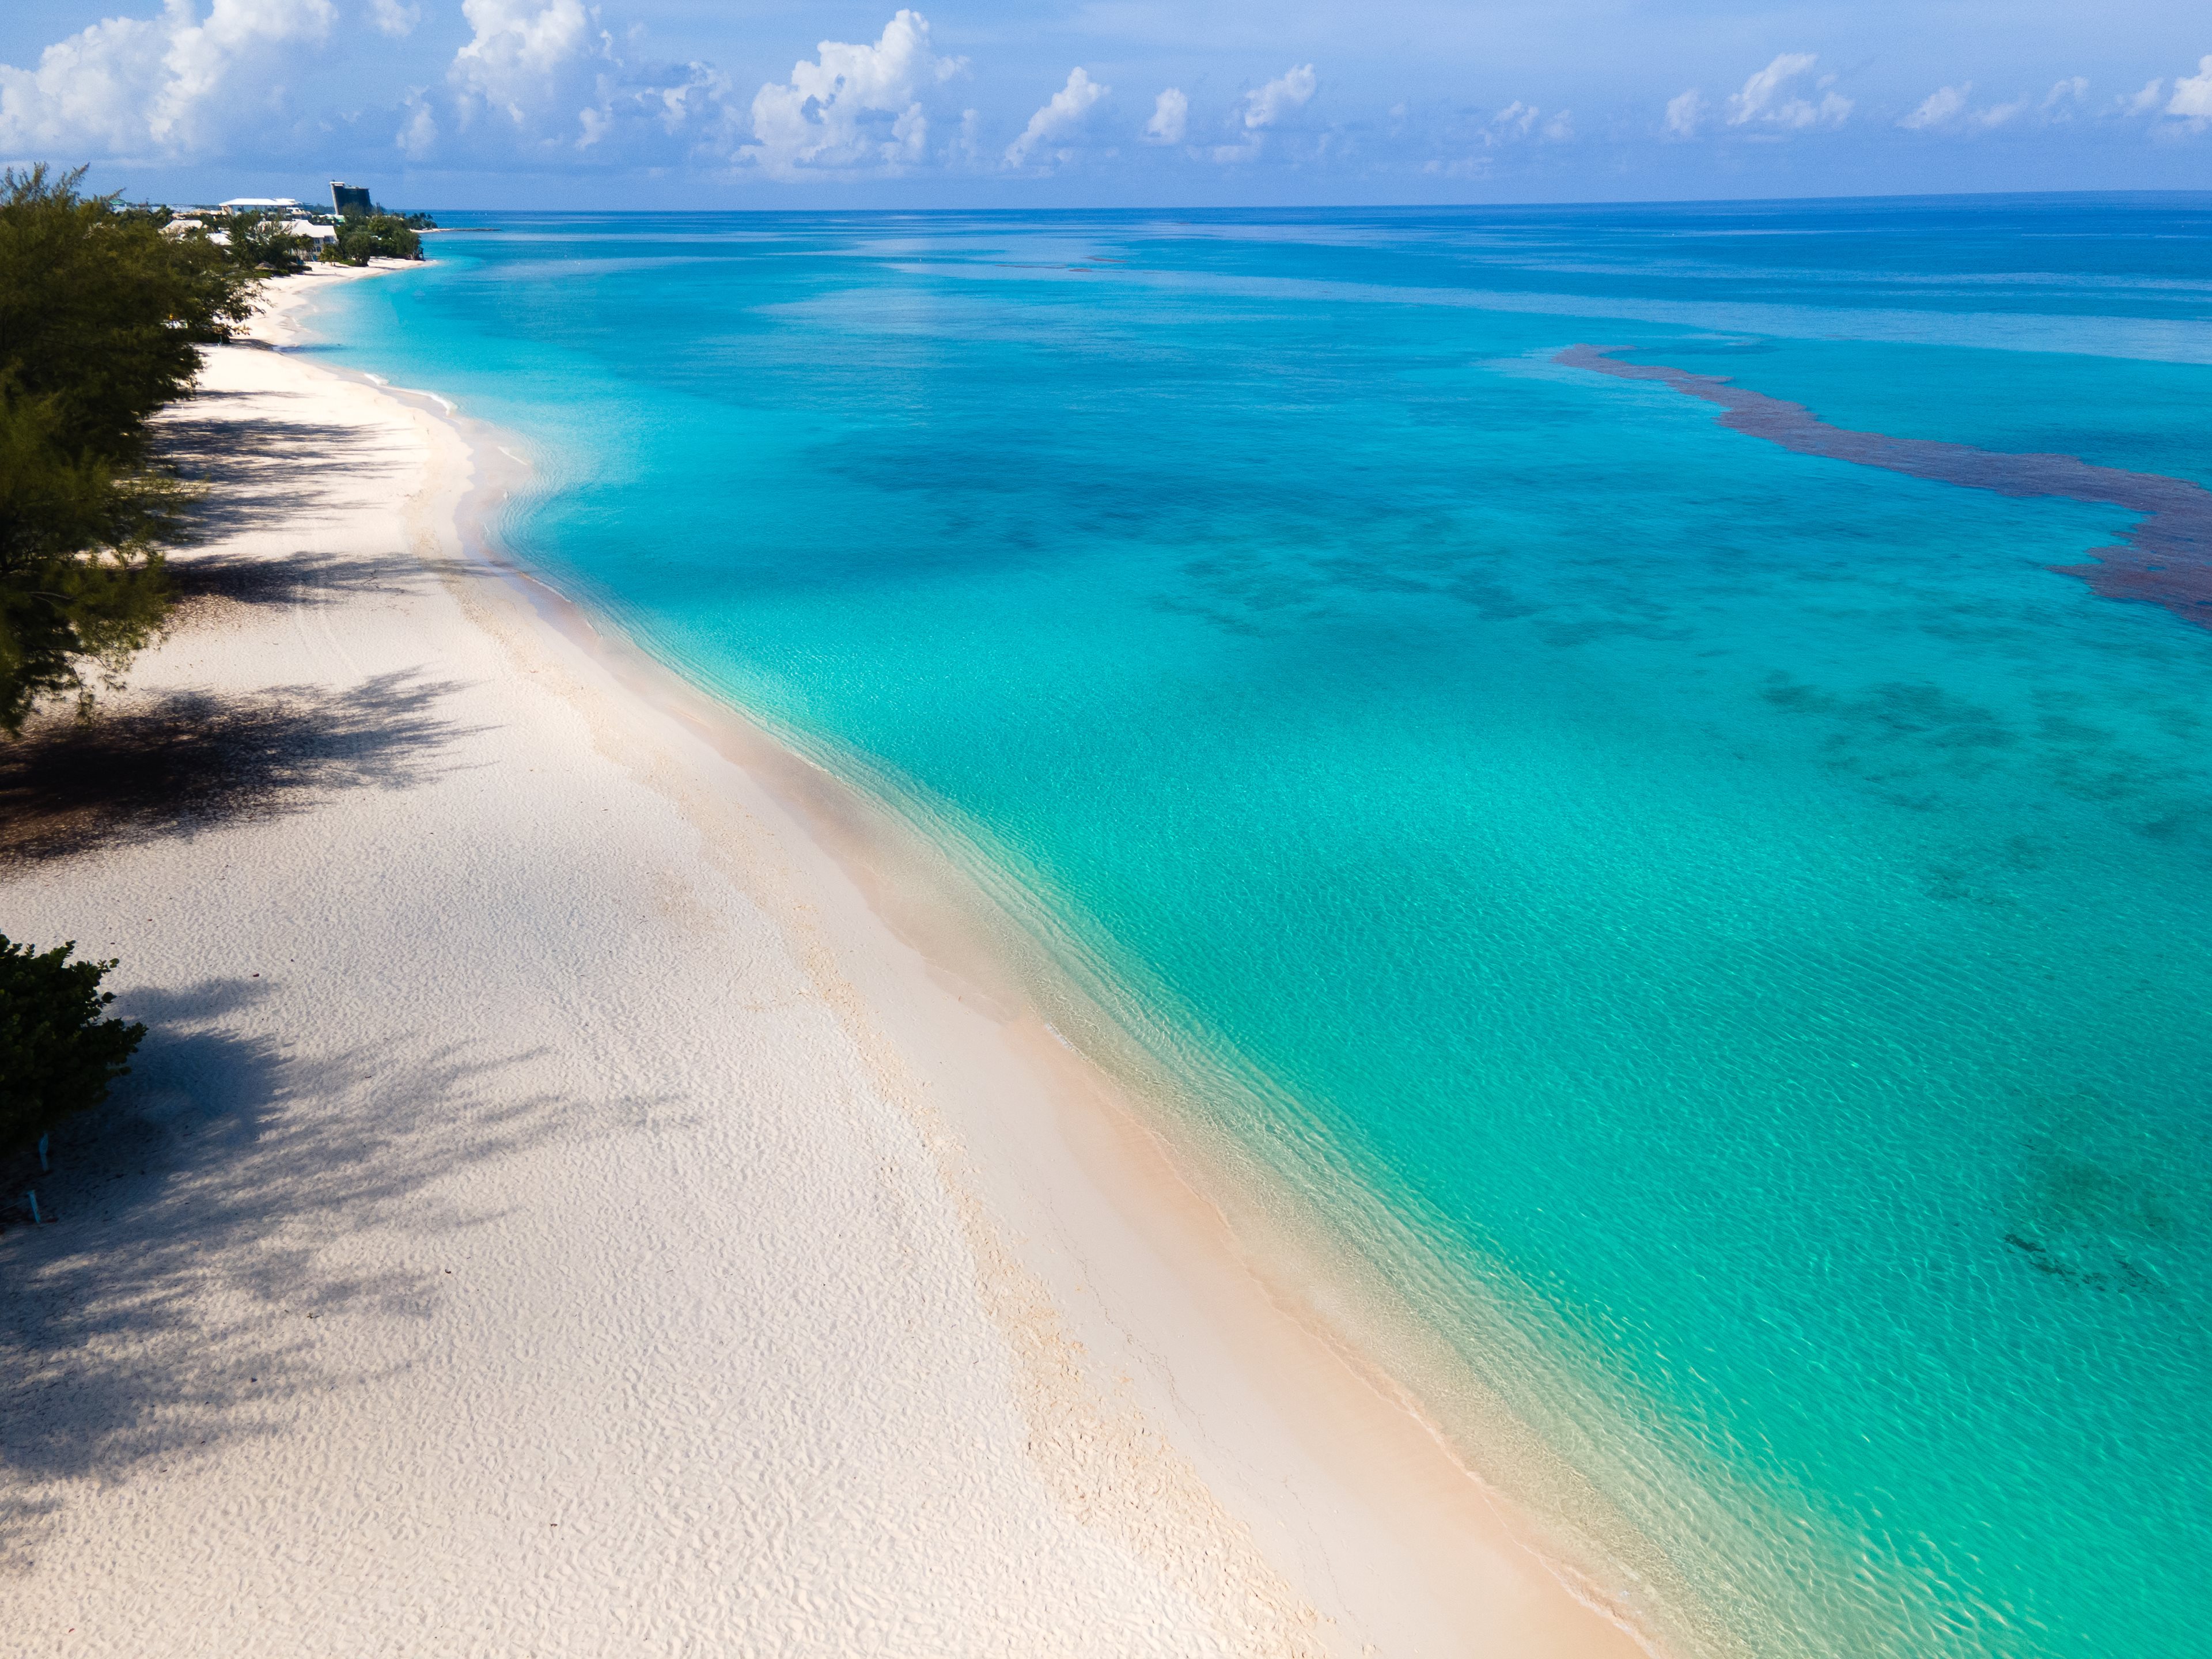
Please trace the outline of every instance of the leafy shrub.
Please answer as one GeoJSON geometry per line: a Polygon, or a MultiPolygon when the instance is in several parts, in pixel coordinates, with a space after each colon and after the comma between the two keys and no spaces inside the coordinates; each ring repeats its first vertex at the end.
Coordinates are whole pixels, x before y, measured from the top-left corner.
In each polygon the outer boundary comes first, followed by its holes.
{"type": "Polygon", "coordinates": [[[102,1016],[113,994],[99,989],[100,981],[116,962],[69,961],[74,941],[42,952],[0,937],[0,1152],[12,1152],[33,1141],[65,1117],[104,1101],[112,1080],[128,1071],[128,1060],[145,1036],[144,1025],[102,1016]]]}

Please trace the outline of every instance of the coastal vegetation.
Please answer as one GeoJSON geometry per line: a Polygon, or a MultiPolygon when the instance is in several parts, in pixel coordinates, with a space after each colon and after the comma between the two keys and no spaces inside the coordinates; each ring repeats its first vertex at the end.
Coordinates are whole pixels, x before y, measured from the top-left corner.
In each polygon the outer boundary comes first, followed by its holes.
{"type": "Polygon", "coordinates": [[[100,981],[116,965],[115,961],[70,960],[74,942],[41,951],[0,936],[0,1154],[25,1147],[70,1115],[100,1103],[145,1035],[145,1026],[106,1015],[114,994],[100,989],[100,981]]]}
{"type": "Polygon", "coordinates": [[[257,217],[223,243],[204,232],[175,234],[167,212],[80,192],[82,170],[58,174],[37,167],[0,173],[0,729],[12,737],[42,702],[71,695],[88,713],[97,686],[113,684],[133,654],[159,632],[170,598],[161,550],[181,532],[180,511],[194,496],[153,454],[150,417],[191,391],[206,345],[228,339],[249,315],[256,287],[271,271],[290,268],[300,250],[257,217]]]}
{"type": "Polygon", "coordinates": [[[349,214],[338,221],[337,240],[325,246],[321,257],[325,262],[364,266],[373,257],[417,260],[423,257],[415,221],[425,219],[426,216],[400,216],[380,212],[370,214],[349,214]]]}
{"type": "Polygon", "coordinates": [[[374,257],[416,260],[422,258],[419,231],[436,228],[434,219],[422,212],[396,213],[367,199],[365,191],[346,201],[336,225],[337,237],[323,246],[319,258],[327,262],[363,266],[374,257]]]}
{"type": "Polygon", "coordinates": [[[315,246],[314,240],[289,228],[294,218],[288,213],[266,210],[243,210],[216,218],[204,219],[199,228],[204,234],[220,230],[227,240],[231,263],[268,275],[290,275],[306,271],[315,246]]]}

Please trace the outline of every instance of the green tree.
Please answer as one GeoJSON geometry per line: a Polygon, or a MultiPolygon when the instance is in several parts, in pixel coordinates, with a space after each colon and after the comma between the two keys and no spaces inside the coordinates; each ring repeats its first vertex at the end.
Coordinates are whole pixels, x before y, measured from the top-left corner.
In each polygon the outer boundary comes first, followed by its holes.
{"type": "Polygon", "coordinates": [[[336,242],[325,246],[322,258],[330,262],[361,265],[377,257],[415,260],[422,258],[420,237],[405,219],[389,214],[348,215],[340,221],[336,242]]]}
{"type": "Polygon", "coordinates": [[[55,176],[41,167],[0,173],[0,730],[13,733],[40,700],[71,690],[88,702],[94,680],[112,678],[158,629],[168,598],[159,546],[177,533],[179,510],[191,493],[149,462],[151,415],[190,392],[207,345],[228,338],[248,315],[261,272],[204,236],[165,234],[163,215],[78,193],[82,171],[55,176]]]}
{"type": "Polygon", "coordinates": [[[250,314],[260,272],[241,267],[207,237],[164,235],[160,215],[121,205],[116,198],[78,195],[82,168],[56,178],[41,167],[0,174],[0,371],[11,373],[11,395],[55,398],[60,447],[114,462],[135,460],[145,452],[148,419],[157,409],[187,394],[202,366],[204,347],[228,339],[250,314]]]}
{"type": "Polygon", "coordinates": [[[228,237],[228,251],[231,263],[248,271],[265,275],[289,275],[307,271],[313,244],[310,238],[289,231],[289,215],[249,209],[234,213],[210,228],[221,228],[228,237]]]}
{"type": "Polygon", "coordinates": [[[89,675],[112,685],[129,661],[157,633],[170,599],[159,542],[176,531],[176,513],[191,493],[159,472],[118,472],[113,465],[84,452],[72,457],[55,441],[60,422],[55,399],[12,396],[0,380],[0,729],[14,734],[39,702],[70,692],[90,696],[89,675]]]}
{"type": "Polygon", "coordinates": [[[128,1060],[145,1036],[144,1025],[104,1016],[114,996],[99,987],[116,962],[70,961],[74,941],[42,952],[0,937],[0,1152],[14,1152],[46,1133],[65,1117],[104,1101],[112,1080],[128,1071],[128,1060]]]}

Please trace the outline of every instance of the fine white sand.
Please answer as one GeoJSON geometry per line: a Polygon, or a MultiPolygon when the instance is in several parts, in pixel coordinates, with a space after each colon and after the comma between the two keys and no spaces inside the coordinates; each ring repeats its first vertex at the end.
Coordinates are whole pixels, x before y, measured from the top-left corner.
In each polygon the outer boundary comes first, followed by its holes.
{"type": "Polygon", "coordinates": [[[1047,1655],[1630,1654],[1636,1644],[1568,1594],[1422,1424],[1318,1337],[1110,1093],[1025,1011],[886,922],[885,877],[829,823],[836,792],[512,576],[469,560],[455,526],[476,463],[456,428],[390,394],[274,349],[215,351],[199,398],[174,419],[190,465],[211,474],[210,539],[179,560],[200,590],[113,708],[149,720],[188,702],[211,738],[170,755],[233,780],[181,821],[152,811],[0,868],[0,932],[123,958],[113,984],[152,1035],[108,1109],[59,1132],[40,1195],[59,1220],[0,1235],[0,1649],[29,1655],[1047,1655]]]}

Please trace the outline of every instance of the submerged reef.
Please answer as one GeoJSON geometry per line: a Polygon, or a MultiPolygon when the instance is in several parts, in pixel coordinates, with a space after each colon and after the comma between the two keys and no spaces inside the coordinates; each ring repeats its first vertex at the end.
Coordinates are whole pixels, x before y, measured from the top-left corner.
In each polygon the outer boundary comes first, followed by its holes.
{"type": "Polygon", "coordinates": [[[2100,466],[2061,453],[2005,453],[1954,442],[1898,437],[1831,426],[1805,406],[1736,386],[1726,377],[1698,374],[1667,366],[1623,362],[1611,354],[1618,349],[1579,344],[1555,355],[1554,362],[1628,380],[1654,381],[1723,407],[1719,424],[1805,454],[1834,459],[2016,498],[2060,497],[2116,506],[2146,515],[2123,535],[2122,544],[2090,550],[2093,562],[2054,568],[2106,597],[2152,602],[2199,626],[2212,628],[2212,490],[2182,478],[2100,466]]]}

